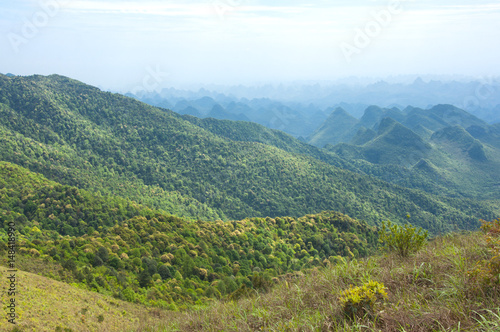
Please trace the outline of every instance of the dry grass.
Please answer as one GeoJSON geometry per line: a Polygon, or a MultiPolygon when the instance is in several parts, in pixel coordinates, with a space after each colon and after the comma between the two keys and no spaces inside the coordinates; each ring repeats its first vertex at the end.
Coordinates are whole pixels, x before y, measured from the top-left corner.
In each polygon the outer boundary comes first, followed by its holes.
{"type": "MultiPolygon", "coordinates": [[[[18,317],[16,327],[21,331],[62,331],[97,331],[101,332],[122,331],[134,331],[139,329],[143,326],[155,326],[164,321],[165,315],[162,311],[154,309],[153,310],[74,287],[70,285],[34,274],[18,271],[16,275],[17,279],[17,292],[15,298],[18,317]]],[[[6,304],[10,299],[7,293],[6,268],[0,265],[0,276],[2,276],[1,290],[2,312],[6,313],[6,304]]],[[[6,320],[3,313],[0,322],[0,331],[12,331],[15,327],[6,320]]]]}
{"type": "MultiPolygon", "coordinates": [[[[415,255],[405,259],[389,254],[372,257],[362,260],[345,261],[333,266],[312,270],[300,278],[290,278],[281,281],[266,294],[259,294],[236,301],[217,302],[204,309],[182,312],[148,311],[144,308],[71,287],[39,276],[20,273],[22,294],[19,298],[23,312],[20,321],[27,330],[54,331],[56,326],[68,327],[75,331],[140,331],[144,332],[177,331],[413,331],[500,331],[500,300],[498,294],[476,292],[467,273],[480,261],[489,257],[482,235],[477,233],[462,235],[454,235],[437,238],[415,255]],[[341,292],[351,285],[360,285],[370,280],[381,282],[386,286],[389,297],[386,302],[377,306],[371,318],[367,316],[354,321],[344,315],[338,298],[341,292]],[[101,324],[97,320],[98,314],[103,314],[105,318],[101,324]],[[82,322],[82,308],[89,308],[82,322]]],[[[5,322],[1,322],[0,328],[5,328],[5,322]]]]}
{"type": "Polygon", "coordinates": [[[169,315],[169,325],[160,330],[171,331],[415,331],[493,331],[500,325],[499,298],[490,294],[479,294],[474,291],[467,273],[477,262],[489,257],[481,233],[438,237],[416,255],[405,259],[391,254],[346,262],[328,268],[313,270],[303,278],[281,282],[268,293],[233,302],[217,303],[208,309],[195,312],[177,313],[169,315]],[[386,285],[390,299],[377,307],[374,317],[354,321],[344,316],[338,298],[341,291],[352,285],[360,285],[372,279],[386,285]]]}

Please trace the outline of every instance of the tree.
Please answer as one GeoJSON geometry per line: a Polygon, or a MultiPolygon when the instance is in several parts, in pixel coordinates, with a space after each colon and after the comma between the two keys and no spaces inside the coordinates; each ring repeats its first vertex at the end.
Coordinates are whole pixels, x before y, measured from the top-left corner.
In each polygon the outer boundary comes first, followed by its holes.
{"type": "Polygon", "coordinates": [[[162,279],[162,280],[166,280],[167,279],[172,278],[172,274],[168,266],[166,265],[162,265],[158,268],[158,272],[162,279]]]}
{"type": "Polygon", "coordinates": [[[148,269],[144,269],[140,274],[138,277],[139,285],[144,288],[149,286],[151,282],[152,279],[150,274],[149,273],[148,269]]]}
{"type": "Polygon", "coordinates": [[[108,249],[102,246],[100,247],[99,247],[97,252],[97,256],[99,256],[102,261],[105,262],[109,259],[109,253],[108,249]]]}

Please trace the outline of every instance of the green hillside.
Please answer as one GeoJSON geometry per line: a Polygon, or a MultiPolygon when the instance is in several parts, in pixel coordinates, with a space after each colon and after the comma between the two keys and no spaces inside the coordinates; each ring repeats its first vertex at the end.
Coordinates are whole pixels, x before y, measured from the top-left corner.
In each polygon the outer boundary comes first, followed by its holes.
{"type": "MultiPolygon", "coordinates": [[[[306,155],[328,164],[357,173],[371,176],[406,187],[418,189],[440,196],[459,197],[474,197],[473,193],[467,191],[471,188],[469,183],[459,184],[449,181],[440,169],[434,166],[433,171],[429,172],[429,168],[422,167],[416,158],[425,157],[431,146],[407,128],[387,117],[387,124],[392,123],[395,127],[388,125],[386,129],[382,126],[379,131],[384,130],[383,138],[371,143],[369,150],[371,154],[376,156],[377,149],[383,154],[385,158],[377,158],[385,162],[381,164],[376,164],[365,161],[364,147],[354,145],[363,145],[378,136],[376,131],[361,127],[355,137],[351,140],[351,144],[342,143],[335,146],[327,145],[324,150],[300,141],[285,133],[267,128],[261,125],[249,122],[238,122],[208,118],[202,119],[190,116],[184,116],[183,118],[217,135],[231,140],[245,142],[257,142],[273,146],[292,153],[306,155]],[[413,143],[404,140],[409,136],[413,139],[413,143]],[[391,146],[391,142],[400,145],[398,148],[391,146]],[[404,139],[399,136],[399,132],[405,133],[404,139]],[[388,163],[389,159],[396,163],[388,163]]],[[[429,140],[432,132],[425,129],[429,140]]],[[[495,195],[485,190],[482,194],[488,193],[491,197],[495,195]]],[[[491,186],[487,182],[486,187],[491,186]]]]}
{"type": "Polygon", "coordinates": [[[297,217],[326,210],[335,210],[373,224],[383,219],[402,220],[409,212],[417,223],[436,233],[458,228],[476,228],[478,218],[491,218],[496,210],[487,205],[459,200],[446,199],[397,186],[363,175],[344,170],[300,153],[291,153],[277,147],[261,143],[236,141],[213,133],[180,117],[172,112],[152,107],[123,96],[99,91],[95,88],[67,78],[55,76],[12,77],[0,76],[1,123],[0,128],[0,158],[43,174],[50,179],[76,187],[124,197],[178,215],[205,220],[287,216],[297,217]]]}
{"type": "Polygon", "coordinates": [[[351,131],[358,122],[358,120],[353,117],[344,110],[339,107],[330,114],[330,115],[316,131],[309,137],[308,142],[309,143],[315,146],[322,147],[327,144],[335,144],[344,141],[348,141],[352,135],[351,131]]]}
{"type": "Polygon", "coordinates": [[[478,268],[478,261],[492,257],[481,234],[477,233],[440,237],[430,242],[426,248],[412,257],[403,259],[393,254],[380,255],[361,260],[347,260],[325,268],[319,268],[300,278],[285,278],[268,293],[235,301],[216,303],[211,307],[199,312],[171,313],[168,320],[170,329],[181,331],[308,331],[397,332],[498,331],[500,327],[500,305],[498,287],[482,289],[480,281],[473,277],[473,271],[478,268]],[[365,284],[370,281],[381,283],[386,287],[387,299],[380,299],[373,305],[373,310],[354,319],[346,315],[340,298],[345,291],[365,284]]]}
{"type": "Polygon", "coordinates": [[[334,145],[326,144],[325,149],[344,159],[353,169],[405,187],[416,188],[430,193],[452,197],[463,197],[481,200],[492,200],[497,202],[500,195],[500,178],[497,171],[500,167],[500,137],[496,126],[491,126],[462,110],[450,105],[439,105],[427,110],[409,107],[402,111],[372,107],[367,109],[362,119],[352,127],[345,137],[355,135],[352,139],[334,145]]]}
{"type": "Polygon", "coordinates": [[[410,156],[420,159],[425,156],[430,151],[431,147],[422,140],[419,136],[409,129],[405,127],[391,118],[385,118],[380,121],[377,136],[363,145],[363,154],[366,160],[373,163],[380,164],[401,164],[402,160],[406,159],[410,156]]]}
{"type": "Polygon", "coordinates": [[[105,197],[48,180],[19,166],[0,161],[0,222],[0,257],[7,257],[7,231],[12,224],[16,230],[17,255],[16,268],[75,284],[84,289],[95,291],[123,300],[172,309],[203,304],[238,291],[267,289],[271,284],[271,277],[321,265],[340,256],[351,257],[362,257],[374,251],[378,240],[375,228],[336,212],[328,212],[296,218],[253,218],[230,222],[216,221],[188,221],[115,196],[105,197]]]}

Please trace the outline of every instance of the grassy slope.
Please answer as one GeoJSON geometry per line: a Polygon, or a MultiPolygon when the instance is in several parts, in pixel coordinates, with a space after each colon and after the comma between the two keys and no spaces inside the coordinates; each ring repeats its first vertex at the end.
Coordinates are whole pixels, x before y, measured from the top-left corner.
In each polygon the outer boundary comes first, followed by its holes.
{"type": "MultiPolygon", "coordinates": [[[[83,290],[49,279],[26,272],[18,272],[18,284],[19,294],[16,299],[20,316],[18,321],[23,331],[54,331],[58,326],[76,331],[244,331],[478,331],[498,331],[500,327],[500,299],[496,293],[476,292],[467,272],[475,268],[477,262],[490,257],[482,234],[477,233],[455,234],[437,238],[415,256],[405,259],[389,254],[374,256],[363,260],[341,261],[337,264],[324,268],[319,268],[281,280],[268,293],[255,295],[235,301],[216,302],[199,310],[182,312],[150,311],[142,307],[83,290]],[[369,280],[374,280],[385,284],[389,297],[385,304],[376,305],[375,318],[365,318],[352,321],[344,316],[338,298],[341,292],[351,285],[361,285],[369,280]],[[98,315],[103,315],[104,321],[98,322],[98,315]]],[[[11,331],[11,327],[3,319],[0,323],[0,331],[11,331]]],[[[0,267],[0,275],[6,275],[5,267],[0,267]]],[[[3,291],[1,300],[5,303],[7,295],[3,291]]]]}
{"type": "MultiPolygon", "coordinates": [[[[18,331],[57,331],[56,328],[69,329],[75,331],[134,331],[139,330],[146,326],[155,326],[164,320],[165,313],[159,309],[148,309],[144,307],[80,289],[67,284],[28,272],[18,271],[16,274],[17,278],[16,311],[19,316],[17,320],[18,331]],[[98,317],[102,315],[104,319],[100,323],[98,317]]],[[[15,327],[5,319],[3,314],[0,324],[0,331],[11,331],[15,327]]],[[[5,305],[10,299],[3,290],[0,297],[3,304],[2,311],[6,312],[5,305]]],[[[7,276],[6,267],[0,265],[0,276],[7,276]]],[[[2,289],[6,288],[6,283],[2,277],[2,289]]]]}
{"type": "Polygon", "coordinates": [[[301,279],[282,281],[270,293],[234,302],[218,303],[204,311],[185,313],[172,313],[168,318],[168,329],[157,330],[202,331],[254,331],[258,330],[275,331],[498,331],[500,325],[499,298],[493,294],[475,293],[466,272],[473,269],[477,261],[487,258],[488,254],[481,234],[474,233],[466,235],[451,235],[435,239],[423,250],[413,257],[402,259],[391,254],[374,257],[359,261],[344,262],[332,267],[313,271],[301,279]],[[369,280],[373,280],[384,283],[388,290],[389,297],[386,303],[376,308],[376,319],[371,320],[366,318],[354,322],[344,317],[338,299],[340,292],[352,285],[360,285],[369,280]]]}

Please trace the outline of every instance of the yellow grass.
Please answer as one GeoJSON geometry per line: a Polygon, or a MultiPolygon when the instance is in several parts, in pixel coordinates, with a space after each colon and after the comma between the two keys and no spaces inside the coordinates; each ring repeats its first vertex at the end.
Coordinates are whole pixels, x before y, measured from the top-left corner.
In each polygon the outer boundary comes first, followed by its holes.
{"type": "Polygon", "coordinates": [[[157,309],[150,309],[85,290],[35,274],[19,271],[16,274],[17,281],[15,298],[17,319],[17,326],[10,323],[6,319],[7,305],[12,297],[8,295],[9,282],[7,278],[8,273],[6,267],[0,265],[1,287],[2,317],[0,321],[0,331],[11,331],[16,327],[22,331],[64,331],[70,329],[75,332],[84,331],[108,332],[115,331],[134,331],[139,329],[143,326],[155,326],[163,319],[164,313],[157,309]],[[101,314],[102,322],[98,322],[101,314]]]}

